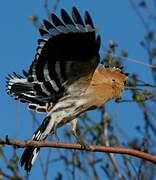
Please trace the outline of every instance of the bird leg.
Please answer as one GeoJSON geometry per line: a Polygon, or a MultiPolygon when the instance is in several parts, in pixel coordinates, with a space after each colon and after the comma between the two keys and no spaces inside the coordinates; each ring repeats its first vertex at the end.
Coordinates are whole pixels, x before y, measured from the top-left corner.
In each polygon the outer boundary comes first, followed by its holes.
{"type": "Polygon", "coordinates": [[[85,150],[93,151],[94,150],[93,146],[90,145],[85,143],[83,139],[82,139],[80,134],[80,130],[77,123],[77,119],[73,119],[70,123],[72,131],[72,133],[76,139],[78,143],[79,144],[80,144],[82,149],[87,149],[85,150]]]}
{"type": "Polygon", "coordinates": [[[60,139],[57,133],[57,132],[56,128],[51,134],[53,134],[55,136],[57,144],[58,143],[60,143],[60,139]]]}
{"type": "Polygon", "coordinates": [[[54,126],[50,134],[54,135],[56,139],[56,142],[59,143],[60,141],[60,139],[57,133],[57,129],[56,126],[54,126]]]}

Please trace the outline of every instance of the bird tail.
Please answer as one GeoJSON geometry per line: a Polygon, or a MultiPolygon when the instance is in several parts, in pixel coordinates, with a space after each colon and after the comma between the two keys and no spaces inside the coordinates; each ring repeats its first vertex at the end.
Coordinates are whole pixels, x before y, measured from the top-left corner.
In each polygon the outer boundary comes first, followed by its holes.
{"type": "Polygon", "coordinates": [[[40,148],[29,147],[25,149],[20,160],[21,167],[24,166],[25,171],[26,169],[27,174],[29,174],[34,163],[39,153],[40,149],[40,148]]]}
{"type": "MultiPolygon", "coordinates": [[[[26,147],[21,157],[20,162],[21,167],[25,166],[24,167],[24,168],[28,174],[29,174],[34,163],[39,153],[40,149],[39,147],[26,147]]],[[[46,139],[48,135],[50,132],[50,128],[48,128],[48,127],[50,120],[50,116],[47,116],[43,121],[39,128],[37,129],[32,138],[32,140],[36,141],[40,141],[46,139]]]]}

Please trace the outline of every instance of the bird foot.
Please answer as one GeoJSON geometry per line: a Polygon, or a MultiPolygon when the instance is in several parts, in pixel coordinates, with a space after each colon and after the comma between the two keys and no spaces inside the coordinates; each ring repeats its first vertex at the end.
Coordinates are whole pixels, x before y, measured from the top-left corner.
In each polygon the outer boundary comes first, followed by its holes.
{"type": "Polygon", "coordinates": [[[58,143],[60,143],[60,139],[58,135],[57,134],[57,130],[55,128],[52,132],[51,130],[51,134],[55,136],[57,144],[58,143]]]}
{"type": "Polygon", "coordinates": [[[94,151],[95,148],[91,145],[82,143],[80,144],[82,149],[89,151],[94,151]]]}
{"type": "Polygon", "coordinates": [[[94,147],[92,145],[86,144],[80,136],[79,134],[74,131],[73,130],[73,135],[74,135],[79,145],[80,144],[81,145],[81,149],[83,149],[89,151],[94,151],[94,147]]]}

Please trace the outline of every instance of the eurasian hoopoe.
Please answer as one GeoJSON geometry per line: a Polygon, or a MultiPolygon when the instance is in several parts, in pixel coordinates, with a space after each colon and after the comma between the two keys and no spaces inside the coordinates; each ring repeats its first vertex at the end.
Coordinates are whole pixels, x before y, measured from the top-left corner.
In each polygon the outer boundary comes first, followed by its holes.
{"type": "MultiPolygon", "coordinates": [[[[7,90],[8,94],[15,97],[15,99],[28,104],[29,109],[47,113],[47,115],[40,126],[33,135],[32,140],[40,141],[46,139],[47,136],[54,133],[58,127],[65,125],[66,123],[70,123],[73,131],[76,135],[76,124],[78,115],[90,109],[93,109],[100,106],[113,98],[119,98],[124,89],[124,85],[127,80],[127,75],[117,68],[107,68],[100,63],[99,49],[100,47],[100,36],[96,37],[95,28],[88,12],[85,12],[84,21],[81,17],[77,9],[73,6],[72,13],[72,19],[63,8],[61,11],[62,22],[55,14],[51,13],[51,22],[44,20],[43,24],[39,30],[41,35],[43,38],[38,40],[38,46],[35,58],[27,72],[23,70],[23,76],[15,73],[7,77],[7,90]]],[[[39,152],[40,148],[28,147],[25,150],[21,158],[21,164],[27,172],[30,172],[33,164],[39,152]]]]}

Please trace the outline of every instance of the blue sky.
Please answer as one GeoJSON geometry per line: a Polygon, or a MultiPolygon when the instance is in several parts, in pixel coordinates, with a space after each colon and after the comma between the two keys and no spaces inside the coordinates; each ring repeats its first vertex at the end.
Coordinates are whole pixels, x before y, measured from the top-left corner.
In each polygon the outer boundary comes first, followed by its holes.
{"type": "MultiPolygon", "coordinates": [[[[23,139],[27,139],[31,137],[32,131],[32,127],[31,116],[25,106],[16,102],[5,93],[5,76],[9,73],[15,71],[19,73],[23,69],[27,69],[33,60],[37,43],[37,38],[39,38],[39,34],[37,30],[28,19],[27,17],[31,15],[37,15],[42,19],[46,18],[46,14],[43,5],[43,1],[37,0],[32,1],[30,0],[25,1],[17,0],[12,1],[8,0],[2,0],[0,8],[0,22],[1,26],[0,31],[0,51],[1,65],[0,78],[1,86],[0,90],[1,126],[0,137],[5,137],[8,133],[9,137],[15,137],[16,121],[17,117],[16,116],[18,110],[19,127],[18,138],[23,139]]],[[[99,33],[102,37],[102,45],[101,52],[107,47],[109,40],[113,40],[119,44],[119,49],[124,49],[128,51],[130,57],[141,60],[146,62],[147,57],[145,53],[138,43],[144,37],[144,30],[134,11],[130,7],[128,1],[122,0],[115,1],[113,0],[101,0],[97,1],[83,0],[79,1],[73,0],[67,0],[69,1],[62,0],[59,5],[56,14],[60,15],[60,9],[63,8],[70,12],[73,5],[77,7],[82,15],[86,9],[90,12],[97,27],[99,33]]],[[[118,120],[122,127],[135,135],[134,124],[140,124],[142,121],[136,104],[130,105],[132,104],[117,104],[110,102],[107,107],[109,109],[113,109],[110,114],[115,115],[116,111],[119,115],[118,120]],[[131,114],[131,116],[127,118],[127,114],[131,114]],[[137,118],[137,122],[132,121],[137,118]]],[[[138,72],[143,80],[147,80],[150,74],[149,68],[129,62],[125,62],[126,71],[130,73],[138,72]]],[[[38,176],[40,170],[37,164],[31,175],[32,179],[38,176]]],[[[50,7],[56,2],[52,0],[48,7],[50,7]]],[[[91,115],[96,115],[95,110],[91,115]]]]}

